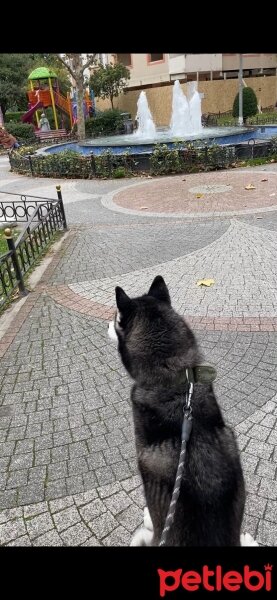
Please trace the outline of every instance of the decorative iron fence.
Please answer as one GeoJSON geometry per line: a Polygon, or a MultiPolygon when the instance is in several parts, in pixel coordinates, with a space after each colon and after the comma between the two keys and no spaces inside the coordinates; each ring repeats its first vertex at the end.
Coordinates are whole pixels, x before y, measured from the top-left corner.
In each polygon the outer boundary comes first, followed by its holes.
{"type": "Polygon", "coordinates": [[[13,237],[12,228],[7,227],[4,232],[4,236],[7,242],[8,251],[0,257],[0,311],[16,291],[23,295],[28,293],[24,281],[24,276],[34,264],[57,232],[67,229],[66,219],[60,186],[57,186],[57,199],[12,193],[0,191],[0,222],[12,223],[26,223],[17,239],[13,237]]]}

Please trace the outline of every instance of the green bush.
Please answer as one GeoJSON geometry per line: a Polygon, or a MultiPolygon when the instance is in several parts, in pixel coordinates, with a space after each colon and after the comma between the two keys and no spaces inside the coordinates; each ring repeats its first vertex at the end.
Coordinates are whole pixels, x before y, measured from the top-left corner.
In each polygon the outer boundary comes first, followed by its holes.
{"type": "Polygon", "coordinates": [[[5,123],[10,123],[12,122],[17,123],[21,123],[21,118],[24,113],[25,115],[24,111],[17,111],[11,112],[13,111],[7,111],[5,114],[5,123]]]}
{"type": "Polygon", "coordinates": [[[124,178],[126,174],[125,171],[124,167],[118,167],[114,169],[113,173],[113,177],[116,178],[124,178]]]}
{"type": "MultiPolygon", "coordinates": [[[[256,115],[258,111],[257,104],[257,98],[255,93],[253,89],[249,87],[245,87],[247,88],[243,88],[243,119],[244,121],[249,117],[256,115]]],[[[239,117],[239,92],[235,98],[233,106],[233,117],[239,117]]]]}
{"type": "Polygon", "coordinates": [[[151,173],[155,175],[160,175],[170,173],[177,173],[182,172],[183,168],[183,164],[180,155],[179,146],[175,149],[169,149],[166,144],[156,144],[155,148],[151,156],[150,161],[151,169],[151,173]]]}
{"type": "Polygon", "coordinates": [[[116,109],[112,110],[113,109],[97,113],[95,117],[87,119],[85,123],[86,133],[86,137],[91,137],[99,135],[106,135],[114,133],[121,133],[124,127],[123,124],[123,117],[120,111],[116,109]]]}
{"type": "Polygon", "coordinates": [[[8,123],[6,126],[6,130],[12,135],[19,141],[34,141],[36,140],[34,131],[36,130],[32,124],[18,123],[8,123]]]}

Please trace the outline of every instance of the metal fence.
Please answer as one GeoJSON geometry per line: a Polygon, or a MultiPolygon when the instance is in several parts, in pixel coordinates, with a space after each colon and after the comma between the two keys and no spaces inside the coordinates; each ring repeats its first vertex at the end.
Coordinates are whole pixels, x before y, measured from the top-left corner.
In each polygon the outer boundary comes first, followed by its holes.
{"type": "Polygon", "coordinates": [[[20,233],[18,238],[14,240],[12,227],[7,227],[4,232],[4,236],[7,242],[7,252],[0,256],[0,310],[17,290],[22,296],[28,293],[24,281],[24,276],[34,264],[37,259],[43,252],[55,234],[59,231],[67,229],[66,219],[60,186],[57,186],[57,199],[12,193],[0,191],[0,223],[26,223],[20,233]]]}

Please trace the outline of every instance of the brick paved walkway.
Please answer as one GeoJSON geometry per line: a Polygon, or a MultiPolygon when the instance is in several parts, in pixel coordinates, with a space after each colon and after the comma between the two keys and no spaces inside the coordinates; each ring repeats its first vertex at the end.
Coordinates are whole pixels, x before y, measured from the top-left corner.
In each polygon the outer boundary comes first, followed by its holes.
{"type": "MultiPolygon", "coordinates": [[[[264,545],[277,545],[277,330],[276,296],[277,212],[274,208],[275,166],[257,170],[185,176],[187,189],[208,186],[235,185],[235,181],[252,182],[257,187],[246,215],[240,213],[239,186],[235,196],[231,190],[205,195],[205,212],[225,210],[225,196],[229,198],[228,210],[235,212],[234,216],[201,216],[193,201],[179,212],[177,197],[182,184],[180,176],[148,181],[138,186],[136,181],[57,181],[29,179],[8,173],[7,160],[0,157],[0,189],[55,197],[55,184],[61,183],[70,230],[69,235],[33,292],[29,295],[0,342],[1,365],[0,442],[0,545],[128,545],[133,532],[142,520],[144,500],[136,465],[131,410],[129,400],[130,382],[107,335],[107,320],[113,312],[115,283],[135,294],[145,291],[156,274],[161,273],[169,284],[174,306],[192,323],[206,358],[217,366],[216,392],[226,419],[237,431],[248,492],[244,527],[264,545]],[[203,277],[214,277],[215,285],[210,288],[197,288],[196,280],[203,277]],[[151,207],[148,214],[138,210],[138,205],[151,207]],[[124,212],[115,210],[114,201],[122,204],[124,212]]],[[[247,202],[253,192],[244,192],[242,203],[247,202]]]]}

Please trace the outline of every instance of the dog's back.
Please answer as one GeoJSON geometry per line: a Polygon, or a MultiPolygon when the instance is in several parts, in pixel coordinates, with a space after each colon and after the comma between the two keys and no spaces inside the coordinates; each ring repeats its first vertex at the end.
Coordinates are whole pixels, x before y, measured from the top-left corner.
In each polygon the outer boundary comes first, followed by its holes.
{"type": "MultiPolygon", "coordinates": [[[[172,309],[167,288],[161,277],[156,277],[147,295],[131,300],[121,288],[116,288],[117,303],[119,314],[115,327],[119,342],[118,346],[124,366],[136,381],[131,392],[138,463],[144,486],[146,500],[154,528],[153,545],[159,544],[173,491],[180,453],[183,412],[187,388],[185,383],[181,384],[179,374],[186,369],[196,367],[201,360],[194,335],[181,317],[172,309]]],[[[191,435],[187,445],[184,473],[182,478],[179,498],[176,505],[174,522],[167,536],[167,545],[186,546],[240,546],[240,532],[245,500],[244,483],[237,446],[233,433],[225,424],[214,394],[212,384],[195,383],[192,400],[193,422],[191,435]]]]}

